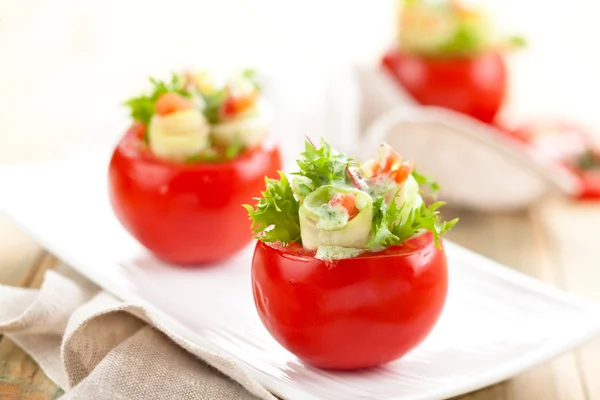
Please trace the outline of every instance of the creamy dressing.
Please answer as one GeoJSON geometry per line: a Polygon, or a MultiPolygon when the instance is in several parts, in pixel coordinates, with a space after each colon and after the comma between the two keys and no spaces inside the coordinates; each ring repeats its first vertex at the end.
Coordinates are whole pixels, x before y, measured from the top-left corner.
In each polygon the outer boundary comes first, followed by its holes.
{"type": "Polygon", "coordinates": [[[361,249],[365,248],[370,238],[373,212],[372,199],[368,193],[352,188],[330,185],[319,188],[308,195],[302,203],[299,210],[300,227],[303,246],[308,249],[315,250],[323,246],[336,246],[348,248],[361,249]],[[359,211],[355,217],[350,219],[347,211],[340,205],[333,206],[328,203],[335,193],[353,193],[356,197],[356,206],[359,211]]]}
{"type": "Polygon", "coordinates": [[[420,187],[412,175],[409,175],[407,179],[402,183],[398,184],[387,176],[381,176],[374,180],[371,180],[369,187],[369,194],[374,197],[383,197],[388,205],[395,198],[396,204],[399,208],[404,206],[407,215],[412,209],[420,207],[423,202],[422,198],[420,195],[420,187]]]}
{"type": "Polygon", "coordinates": [[[368,191],[371,196],[376,197],[385,197],[387,202],[391,201],[391,197],[389,201],[388,199],[389,193],[393,197],[396,191],[398,191],[401,185],[399,185],[393,180],[387,176],[383,175],[377,178],[369,180],[369,187],[368,191]]]}
{"type": "Polygon", "coordinates": [[[338,205],[333,206],[328,203],[325,203],[314,210],[318,214],[318,218],[316,224],[317,228],[321,229],[328,230],[340,229],[347,225],[349,221],[349,217],[348,213],[342,206],[338,205]]]}
{"type": "Polygon", "coordinates": [[[338,246],[320,246],[317,251],[315,258],[323,260],[335,260],[355,257],[360,254],[364,250],[360,249],[342,247],[338,246]]]}
{"type": "MultiPolygon", "coordinates": [[[[411,211],[418,208],[424,203],[419,191],[419,185],[411,174],[404,183],[399,184],[386,177],[379,179],[369,187],[369,193],[353,188],[332,185],[319,188],[307,196],[305,202],[301,203],[300,212],[300,223],[303,246],[308,249],[317,249],[316,258],[324,260],[333,260],[353,257],[363,252],[370,237],[373,216],[372,205],[373,197],[383,197],[388,204],[395,198],[397,206],[402,209],[399,220],[395,223],[405,223],[411,211]],[[348,213],[341,205],[330,205],[329,201],[333,194],[348,192],[356,193],[356,205],[360,212],[350,221],[348,213]]],[[[296,187],[304,181],[301,176],[297,178],[296,187]]]]}

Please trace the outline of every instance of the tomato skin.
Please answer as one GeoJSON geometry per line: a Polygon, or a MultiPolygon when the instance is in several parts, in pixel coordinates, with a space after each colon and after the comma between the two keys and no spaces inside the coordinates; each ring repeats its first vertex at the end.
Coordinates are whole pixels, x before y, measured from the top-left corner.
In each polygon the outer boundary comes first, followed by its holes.
{"type": "Polygon", "coordinates": [[[407,91],[418,102],[425,105],[441,106],[470,116],[486,123],[491,123],[499,112],[506,94],[507,86],[507,69],[502,55],[498,52],[491,52],[472,57],[430,58],[414,55],[406,54],[396,50],[392,50],[383,56],[381,64],[407,91]]]}
{"type": "Polygon", "coordinates": [[[596,201],[600,200],[600,173],[596,172],[581,172],[579,176],[581,180],[579,185],[581,185],[579,194],[577,196],[577,200],[596,201]]]}
{"type": "Polygon", "coordinates": [[[226,259],[252,241],[247,212],[241,205],[251,203],[265,187],[264,176],[277,177],[277,170],[282,167],[278,148],[266,142],[259,148],[250,151],[233,160],[216,163],[199,163],[187,164],[170,162],[156,158],[140,139],[144,128],[134,124],[126,133],[112,155],[109,168],[109,190],[110,202],[117,217],[124,227],[144,246],[157,257],[171,263],[182,265],[196,265],[226,259]]]}
{"type": "Polygon", "coordinates": [[[329,262],[316,259],[305,251],[296,252],[258,241],[252,263],[252,284],[257,311],[265,327],[280,344],[306,363],[322,368],[347,370],[371,367],[392,361],[404,355],[426,338],[438,320],[445,302],[448,284],[446,259],[444,251],[435,247],[431,233],[427,233],[408,242],[402,247],[389,248],[382,252],[329,262]]]}

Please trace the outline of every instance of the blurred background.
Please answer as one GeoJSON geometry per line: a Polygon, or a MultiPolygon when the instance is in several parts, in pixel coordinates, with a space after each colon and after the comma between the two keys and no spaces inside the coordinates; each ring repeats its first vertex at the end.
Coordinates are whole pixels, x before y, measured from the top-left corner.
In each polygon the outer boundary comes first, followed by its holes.
{"type": "MultiPolygon", "coordinates": [[[[274,130],[280,138],[300,142],[303,134],[324,135],[346,145],[345,136],[357,127],[345,119],[325,122],[322,117],[353,108],[346,100],[352,97],[350,66],[377,67],[383,53],[395,43],[398,0],[216,0],[126,0],[83,1],[79,0],[0,0],[0,164],[40,160],[58,155],[83,137],[96,143],[116,141],[123,126],[110,124],[121,102],[147,88],[147,76],[165,77],[172,71],[188,67],[225,69],[252,66],[269,76],[277,94],[280,119],[274,130]]],[[[550,1],[486,0],[501,31],[520,34],[527,39],[527,48],[507,55],[509,70],[509,91],[499,118],[508,125],[524,123],[535,118],[557,118],[575,122],[600,140],[600,115],[597,96],[600,91],[600,2],[593,0],[550,1]]],[[[600,301],[598,262],[591,250],[599,248],[600,207],[597,202],[577,202],[566,199],[556,202],[533,203],[523,209],[499,213],[448,209],[447,219],[459,215],[461,220],[447,238],[523,272],[590,299],[600,301]]],[[[497,395],[493,387],[478,398],[600,399],[599,361],[600,341],[596,340],[574,353],[534,369],[504,385],[507,395],[497,395]]],[[[0,231],[8,248],[31,241],[2,219],[0,231]]]]}
{"type": "MultiPolygon", "coordinates": [[[[187,67],[233,67],[250,65],[288,79],[289,105],[309,115],[319,107],[319,93],[339,69],[351,65],[376,65],[383,52],[393,44],[395,36],[397,0],[316,1],[234,0],[191,0],[151,1],[5,0],[0,2],[0,161],[6,163],[47,157],[52,149],[62,148],[87,129],[90,121],[101,120],[103,113],[116,109],[123,100],[146,88],[147,75],[165,76],[171,70],[187,67]]],[[[527,37],[528,47],[509,56],[510,74],[509,96],[501,116],[505,120],[524,120],[533,116],[562,115],[597,130],[600,126],[596,97],[600,90],[600,51],[595,40],[600,36],[600,4],[592,0],[575,0],[568,3],[507,0],[483,1],[491,9],[501,29],[527,37]]]]}

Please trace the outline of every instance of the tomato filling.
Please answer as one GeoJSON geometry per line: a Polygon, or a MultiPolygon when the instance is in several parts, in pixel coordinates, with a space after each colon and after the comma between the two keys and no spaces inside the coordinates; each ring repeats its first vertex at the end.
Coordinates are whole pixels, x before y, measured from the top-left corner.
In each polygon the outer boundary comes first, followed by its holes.
{"type": "Polygon", "coordinates": [[[164,116],[180,111],[194,108],[192,104],[188,99],[181,95],[177,93],[172,92],[168,92],[161,95],[156,102],[155,106],[155,110],[158,115],[164,116]]]}
{"type": "Polygon", "coordinates": [[[353,193],[336,193],[329,202],[329,206],[340,206],[345,209],[349,216],[349,221],[353,218],[358,214],[360,210],[356,206],[356,195],[353,193]]]}
{"type": "Polygon", "coordinates": [[[231,118],[250,109],[255,106],[257,98],[257,94],[258,93],[254,92],[247,95],[234,97],[230,95],[223,103],[220,110],[220,113],[223,118],[231,118]]]}
{"type": "Polygon", "coordinates": [[[382,147],[378,160],[367,166],[365,173],[369,178],[377,178],[383,176],[388,176],[397,183],[403,183],[413,171],[413,165],[410,161],[402,162],[402,158],[390,147],[386,145],[382,147]]]}

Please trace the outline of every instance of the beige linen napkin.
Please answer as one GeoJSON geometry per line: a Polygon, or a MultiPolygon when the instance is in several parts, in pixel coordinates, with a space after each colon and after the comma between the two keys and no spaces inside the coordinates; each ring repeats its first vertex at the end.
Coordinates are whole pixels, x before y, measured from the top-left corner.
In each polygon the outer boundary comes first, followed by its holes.
{"type": "Polygon", "coordinates": [[[199,348],[170,332],[168,328],[158,325],[149,312],[142,307],[121,302],[64,266],[60,272],[47,271],[42,287],[38,290],[0,286],[0,332],[8,336],[36,360],[47,375],[66,392],[60,399],[112,400],[117,399],[169,399],[236,400],[252,399],[275,400],[275,398],[231,360],[199,348]]]}

